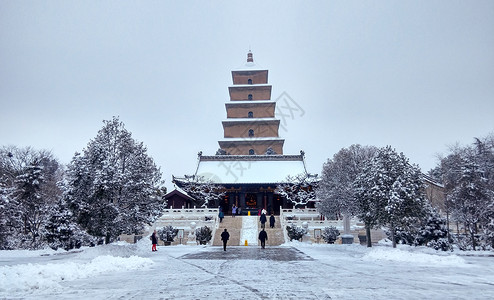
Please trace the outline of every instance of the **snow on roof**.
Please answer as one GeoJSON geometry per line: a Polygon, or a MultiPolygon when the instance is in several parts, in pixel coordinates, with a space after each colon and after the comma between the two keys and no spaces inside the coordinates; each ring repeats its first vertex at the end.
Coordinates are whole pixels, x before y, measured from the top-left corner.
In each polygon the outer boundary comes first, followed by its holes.
{"type": "Polygon", "coordinates": [[[284,141],[284,139],[279,137],[240,137],[238,138],[225,138],[218,140],[221,142],[249,142],[264,141],[268,141],[275,140],[284,141]]]}
{"type": "Polygon", "coordinates": [[[234,71],[268,71],[268,70],[253,62],[247,62],[245,63],[239,67],[233,70],[234,71]]]}
{"type": "Polygon", "coordinates": [[[275,118],[269,117],[265,117],[267,118],[231,118],[223,120],[222,122],[251,122],[268,121],[278,121],[280,120],[275,118]]]}
{"type": "Polygon", "coordinates": [[[266,155],[261,156],[225,156],[207,157],[208,159],[200,159],[196,174],[198,176],[202,176],[207,180],[211,180],[215,183],[226,184],[247,184],[274,183],[285,182],[288,175],[294,176],[300,174],[306,174],[305,162],[301,156],[293,156],[273,155],[272,159],[266,155]]]}
{"type": "Polygon", "coordinates": [[[227,105],[232,105],[249,104],[275,104],[276,102],[277,101],[269,100],[251,100],[245,101],[229,100],[231,101],[224,103],[227,105]]]}
{"type": "Polygon", "coordinates": [[[272,85],[270,84],[236,84],[234,85],[230,85],[229,88],[247,88],[264,87],[272,87],[272,85]]]}

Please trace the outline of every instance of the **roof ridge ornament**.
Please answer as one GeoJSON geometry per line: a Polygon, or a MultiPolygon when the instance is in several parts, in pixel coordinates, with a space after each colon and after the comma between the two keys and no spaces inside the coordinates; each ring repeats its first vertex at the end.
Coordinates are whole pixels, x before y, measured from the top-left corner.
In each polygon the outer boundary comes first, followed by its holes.
{"type": "Polygon", "coordinates": [[[253,62],[253,55],[250,49],[247,55],[247,62],[253,62]]]}

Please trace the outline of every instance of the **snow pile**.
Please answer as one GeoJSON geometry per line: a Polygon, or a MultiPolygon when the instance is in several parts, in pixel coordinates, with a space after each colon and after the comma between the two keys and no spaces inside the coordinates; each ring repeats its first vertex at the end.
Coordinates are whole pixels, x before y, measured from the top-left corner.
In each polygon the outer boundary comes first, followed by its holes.
{"type": "Polygon", "coordinates": [[[242,219],[242,228],[240,234],[240,245],[244,245],[246,239],[248,241],[248,245],[255,246],[253,245],[258,245],[258,224],[257,220],[258,220],[256,216],[244,216],[242,219]]]}
{"type": "Polygon", "coordinates": [[[362,257],[363,260],[368,261],[383,261],[406,262],[429,265],[458,266],[466,264],[464,259],[459,257],[455,255],[450,255],[444,256],[415,252],[404,251],[399,249],[394,249],[385,247],[379,248],[376,247],[362,257]]]}
{"type": "Polygon", "coordinates": [[[103,256],[99,256],[86,263],[68,261],[61,263],[37,264],[23,264],[12,266],[6,266],[0,267],[0,293],[35,290],[56,289],[61,288],[59,282],[66,280],[72,280],[91,277],[99,275],[103,273],[121,271],[135,270],[148,268],[153,263],[152,259],[135,256],[126,257],[103,256]]]}

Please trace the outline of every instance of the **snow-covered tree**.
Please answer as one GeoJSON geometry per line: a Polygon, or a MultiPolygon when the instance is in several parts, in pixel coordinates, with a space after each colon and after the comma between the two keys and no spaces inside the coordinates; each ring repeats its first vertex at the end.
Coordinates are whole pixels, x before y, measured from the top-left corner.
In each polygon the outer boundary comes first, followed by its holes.
{"type": "Polygon", "coordinates": [[[449,201],[453,202],[453,217],[457,220],[465,225],[465,228],[470,237],[473,250],[475,250],[477,245],[475,236],[478,232],[478,225],[484,223],[486,220],[487,216],[491,215],[493,197],[492,192],[487,185],[487,180],[483,175],[482,171],[477,164],[470,162],[463,165],[461,169],[462,175],[457,185],[448,197],[449,201]]]}
{"type": "Polygon", "coordinates": [[[342,149],[337,153],[323,165],[322,174],[320,182],[316,192],[317,199],[319,204],[318,209],[321,214],[331,219],[338,218],[343,214],[354,215],[357,208],[354,199],[355,192],[353,183],[362,170],[365,163],[368,160],[374,155],[376,148],[372,146],[351,145],[350,147],[342,149]]]}
{"type": "Polygon", "coordinates": [[[80,226],[93,236],[104,238],[106,243],[113,241],[119,234],[136,234],[142,232],[145,224],[151,224],[159,215],[164,206],[163,199],[159,197],[161,181],[161,175],[152,158],[148,156],[146,147],[132,138],[131,133],[125,129],[124,124],[115,116],[112,120],[104,121],[104,127],[100,130],[95,138],[88,143],[82,154],[76,153],[68,167],[63,185],[64,198],[80,226]]]}
{"type": "Polygon", "coordinates": [[[409,164],[408,160],[402,153],[398,153],[389,146],[379,149],[357,178],[355,182],[356,194],[355,193],[358,210],[357,216],[365,223],[367,239],[367,245],[371,248],[370,229],[379,225],[389,227],[392,233],[393,246],[396,246],[396,240],[394,237],[395,227],[402,226],[415,222],[417,218],[424,215],[425,198],[420,169],[416,166],[409,164]]]}
{"type": "Polygon", "coordinates": [[[447,251],[452,249],[451,244],[448,238],[448,230],[447,226],[446,221],[436,210],[431,209],[427,220],[418,233],[416,245],[425,245],[434,249],[437,250],[447,251]]]}
{"type": "Polygon", "coordinates": [[[478,245],[484,248],[490,244],[488,236],[494,235],[490,230],[489,224],[494,216],[494,133],[483,139],[476,138],[474,144],[469,146],[464,146],[456,145],[450,148],[450,154],[440,159],[440,165],[434,171],[434,175],[443,181],[445,188],[447,212],[451,214],[453,220],[457,222],[458,228],[462,225],[468,235],[467,239],[458,236],[456,240],[461,243],[460,248],[465,249],[476,249],[478,245]]]}
{"type": "Polygon", "coordinates": [[[0,215],[0,230],[2,234],[0,248],[7,249],[26,248],[30,249],[42,247],[44,243],[44,228],[60,196],[60,191],[57,186],[62,174],[60,165],[50,152],[42,150],[35,150],[29,147],[21,148],[12,146],[0,148],[0,201],[2,208],[0,215]]]}
{"type": "Polygon", "coordinates": [[[96,241],[76,223],[72,212],[67,208],[65,204],[61,201],[51,215],[45,227],[45,238],[50,248],[56,250],[59,248],[69,251],[68,250],[94,244],[96,241]]]}
{"type": "Polygon", "coordinates": [[[189,195],[196,200],[196,204],[202,207],[217,207],[220,200],[226,194],[224,186],[214,183],[212,180],[206,179],[202,176],[186,176],[187,181],[181,183],[181,188],[189,195]]]}
{"type": "Polygon", "coordinates": [[[317,176],[306,173],[293,176],[288,175],[286,179],[283,183],[278,183],[274,192],[284,197],[296,207],[307,205],[309,201],[314,201],[316,197],[315,190],[318,186],[319,180],[317,176]]]}

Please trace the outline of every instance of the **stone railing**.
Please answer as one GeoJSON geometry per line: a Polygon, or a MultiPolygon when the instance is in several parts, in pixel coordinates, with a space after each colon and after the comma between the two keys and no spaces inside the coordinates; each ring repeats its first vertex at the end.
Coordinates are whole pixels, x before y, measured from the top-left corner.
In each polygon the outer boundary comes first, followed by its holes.
{"type": "MultiPolygon", "coordinates": [[[[283,228],[286,241],[289,241],[286,231],[286,226],[292,224],[302,227],[306,222],[311,236],[315,235],[314,234],[314,229],[320,229],[322,230],[326,227],[333,226],[337,228],[340,232],[343,232],[344,228],[343,220],[328,220],[322,217],[319,213],[316,208],[294,208],[292,209],[280,209],[280,221],[283,228]]],[[[359,231],[364,229],[364,224],[355,218],[350,218],[350,229],[355,236],[357,235],[359,231]]]]}
{"type": "MultiPolygon", "coordinates": [[[[195,229],[203,226],[207,226],[211,228],[213,238],[215,233],[215,232],[219,225],[218,215],[219,213],[219,208],[195,208],[169,209],[165,209],[159,219],[155,221],[151,229],[151,231],[158,228],[170,225],[180,230],[183,230],[184,236],[182,240],[182,244],[187,244],[189,235],[191,232],[191,224],[195,223],[194,232],[195,229]]],[[[177,237],[173,244],[179,244],[177,237]]],[[[212,243],[213,239],[209,242],[212,243]]]]}

